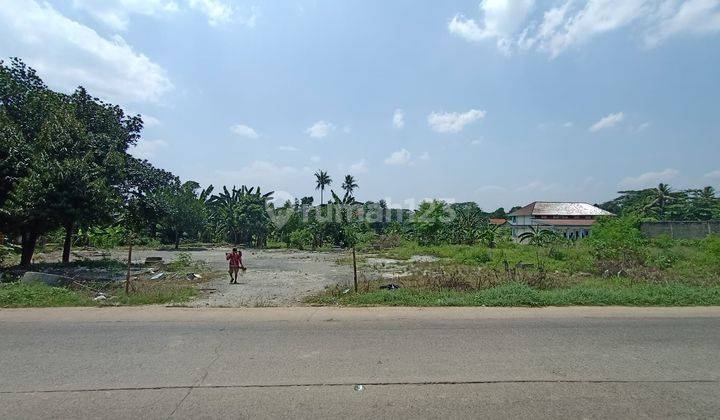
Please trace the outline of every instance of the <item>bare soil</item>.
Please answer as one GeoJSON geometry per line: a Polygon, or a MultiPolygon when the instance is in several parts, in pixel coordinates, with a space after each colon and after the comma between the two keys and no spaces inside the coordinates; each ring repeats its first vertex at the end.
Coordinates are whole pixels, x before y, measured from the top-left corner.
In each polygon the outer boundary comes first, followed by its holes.
{"type": "MultiPolygon", "coordinates": [[[[323,291],[325,287],[339,284],[343,287],[352,283],[352,266],[339,262],[348,257],[345,252],[317,252],[290,250],[263,250],[251,249],[243,250],[243,262],[247,269],[239,274],[237,285],[229,285],[228,264],[225,258],[226,248],[201,250],[160,251],[149,249],[133,250],[133,262],[142,262],[148,257],[162,257],[165,263],[175,260],[180,252],[188,252],[194,260],[205,261],[213,272],[212,280],[202,285],[201,296],[186,305],[197,307],[230,307],[283,306],[299,305],[305,297],[323,291]]],[[[109,256],[114,259],[127,258],[127,249],[114,249],[109,256]]]]}

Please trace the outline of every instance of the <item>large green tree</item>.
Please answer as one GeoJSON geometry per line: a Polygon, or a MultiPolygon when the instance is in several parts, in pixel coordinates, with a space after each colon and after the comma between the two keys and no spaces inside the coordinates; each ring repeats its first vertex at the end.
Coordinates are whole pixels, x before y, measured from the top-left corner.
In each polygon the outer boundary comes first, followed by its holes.
{"type": "Polygon", "coordinates": [[[66,232],[63,260],[69,260],[72,232],[78,226],[91,224],[109,217],[124,177],[124,168],[129,157],[126,152],[128,146],[137,141],[143,123],[139,117],[127,117],[119,107],[103,103],[80,88],[71,96],[49,90],[34,70],[28,67],[20,59],[14,59],[7,65],[0,61],[0,136],[0,156],[5,157],[0,169],[0,212],[3,216],[1,229],[22,237],[21,265],[30,265],[38,236],[58,227],[64,227],[66,232]]]}
{"type": "Polygon", "coordinates": [[[177,250],[182,239],[185,235],[197,239],[203,226],[205,206],[204,197],[197,193],[200,188],[199,183],[192,181],[188,181],[184,183],[161,188],[155,193],[153,198],[160,210],[161,215],[159,221],[162,229],[171,240],[177,250]]]}

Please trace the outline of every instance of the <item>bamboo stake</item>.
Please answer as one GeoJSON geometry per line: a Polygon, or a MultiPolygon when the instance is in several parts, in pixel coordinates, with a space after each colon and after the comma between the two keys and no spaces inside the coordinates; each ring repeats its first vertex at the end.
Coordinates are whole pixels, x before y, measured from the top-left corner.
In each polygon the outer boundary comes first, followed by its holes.
{"type": "Polygon", "coordinates": [[[358,291],[357,269],[356,262],[356,255],[355,248],[353,245],[352,250],[353,264],[354,284],[354,288],[356,294],[358,291]]]}

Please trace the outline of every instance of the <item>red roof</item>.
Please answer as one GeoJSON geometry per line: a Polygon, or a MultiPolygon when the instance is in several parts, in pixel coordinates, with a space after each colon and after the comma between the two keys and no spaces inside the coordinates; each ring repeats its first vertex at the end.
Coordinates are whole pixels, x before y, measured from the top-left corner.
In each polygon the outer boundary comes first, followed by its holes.
{"type": "Polygon", "coordinates": [[[503,218],[492,218],[490,219],[489,220],[490,224],[497,225],[503,225],[508,222],[507,221],[507,220],[503,218]]]}

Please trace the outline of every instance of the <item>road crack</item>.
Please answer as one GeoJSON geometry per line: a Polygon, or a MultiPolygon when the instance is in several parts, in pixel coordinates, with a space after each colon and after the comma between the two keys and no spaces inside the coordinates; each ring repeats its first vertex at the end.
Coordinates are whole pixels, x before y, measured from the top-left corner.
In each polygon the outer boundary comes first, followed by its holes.
{"type": "Polygon", "coordinates": [[[351,387],[357,384],[362,384],[366,386],[423,386],[446,385],[519,384],[657,384],[688,384],[693,383],[720,384],[720,379],[691,379],[687,380],[495,380],[459,381],[412,381],[370,382],[361,380],[350,382],[324,382],[261,384],[199,385],[200,380],[191,385],[152,386],[148,387],[127,387],[105,388],[32,390],[6,391],[0,391],[0,395],[15,394],[50,393],[73,393],[119,391],[172,390],[177,389],[187,389],[188,393],[178,405],[178,408],[191,391],[197,389],[249,389],[313,387],[351,387]]]}
{"type": "MultiPolygon", "coordinates": [[[[221,354],[220,349],[222,346],[222,342],[219,342],[215,347],[213,352],[214,356],[210,363],[205,367],[203,376],[195,382],[192,386],[188,387],[188,389],[186,393],[183,397],[173,409],[166,419],[172,418],[176,412],[187,398],[191,394],[194,389],[205,388],[199,384],[204,382],[208,375],[211,367],[219,358],[221,354]]],[[[159,388],[162,389],[172,389],[170,388],[159,388]]]]}

